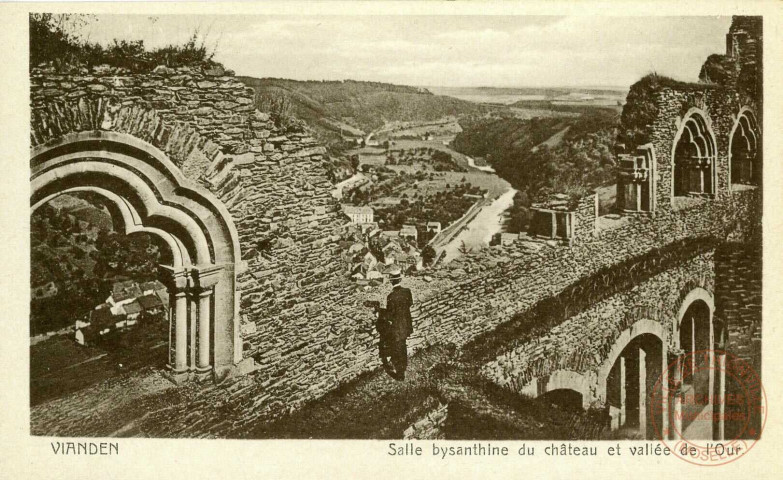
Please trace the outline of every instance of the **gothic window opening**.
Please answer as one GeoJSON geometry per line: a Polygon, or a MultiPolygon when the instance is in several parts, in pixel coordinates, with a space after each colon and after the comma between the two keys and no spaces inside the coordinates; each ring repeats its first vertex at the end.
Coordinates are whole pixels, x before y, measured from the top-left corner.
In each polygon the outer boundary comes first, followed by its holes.
{"type": "Polygon", "coordinates": [[[731,139],[731,160],[730,164],[732,184],[753,185],[759,185],[761,177],[761,167],[758,131],[755,119],[751,113],[746,111],[742,113],[738,120],[731,139]]]}
{"type": "Polygon", "coordinates": [[[692,113],[683,123],[681,134],[674,153],[674,196],[712,196],[715,192],[715,173],[716,151],[715,143],[703,116],[697,113],[692,113]]]}

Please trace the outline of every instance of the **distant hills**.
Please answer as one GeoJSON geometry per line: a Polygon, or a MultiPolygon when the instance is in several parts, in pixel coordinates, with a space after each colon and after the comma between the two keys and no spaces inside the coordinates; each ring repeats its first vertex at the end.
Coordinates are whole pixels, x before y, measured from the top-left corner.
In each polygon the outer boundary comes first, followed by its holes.
{"type": "Polygon", "coordinates": [[[343,136],[364,136],[390,122],[433,121],[444,117],[487,112],[491,107],[447,96],[434,94],[426,88],[406,86],[375,82],[351,81],[304,81],[270,78],[236,77],[256,91],[258,107],[264,109],[278,108],[304,121],[326,139],[336,140],[342,131],[343,136]]]}
{"type": "Polygon", "coordinates": [[[549,193],[556,192],[578,197],[598,187],[613,184],[616,173],[615,159],[612,151],[617,133],[619,114],[617,108],[575,107],[561,107],[582,110],[578,116],[522,119],[516,118],[490,118],[462,122],[463,131],[457,135],[452,144],[454,149],[469,156],[485,158],[501,178],[505,179],[518,191],[511,209],[508,231],[513,233],[526,230],[530,215],[528,210],[532,203],[549,193]]]}
{"type": "Polygon", "coordinates": [[[428,87],[429,90],[436,94],[445,95],[478,103],[504,105],[529,106],[535,105],[525,105],[526,102],[545,102],[549,104],[564,105],[614,106],[624,103],[628,88],[624,87],[477,87],[428,87]]]}

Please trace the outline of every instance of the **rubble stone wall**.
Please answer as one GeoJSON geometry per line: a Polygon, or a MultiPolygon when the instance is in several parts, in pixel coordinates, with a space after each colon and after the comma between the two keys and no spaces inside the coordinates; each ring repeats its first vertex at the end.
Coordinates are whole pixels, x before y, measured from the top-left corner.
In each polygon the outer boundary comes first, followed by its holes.
{"type": "Polygon", "coordinates": [[[731,91],[712,85],[694,85],[687,88],[663,87],[656,94],[656,102],[658,114],[654,123],[651,138],[657,162],[658,179],[657,184],[657,210],[671,209],[672,203],[673,181],[673,156],[677,135],[686,116],[693,108],[703,112],[708,127],[714,136],[717,153],[715,169],[717,174],[716,193],[718,197],[727,195],[729,191],[729,151],[730,137],[741,108],[748,107],[755,111],[755,104],[751,98],[741,99],[739,95],[731,91]]]}
{"type": "MultiPolygon", "coordinates": [[[[157,74],[135,75],[107,68],[65,75],[39,69],[31,73],[31,142],[33,146],[56,140],[70,131],[107,130],[129,133],[160,148],[191,178],[211,189],[225,203],[238,230],[244,270],[238,277],[244,357],[255,359],[253,379],[265,392],[253,401],[252,410],[279,412],[293,409],[378,366],[377,341],[369,311],[361,305],[367,299],[384,299],[389,287],[365,292],[352,284],[341,267],[337,233],[344,222],[332,197],[324,166],[325,150],[305,131],[282,131],[266,113],[255,111],[252,91],[230,76],[212,76],[186,69],[156,69],[157,74]]],[[[482,251],[451,262],[443,268],[404,280],[414,293],[414,334],[408,343],[412,351],[431,344],[447,342],[462,345],[584,277],[603,268],[681,239],[702,236],[725,238],[728,231],[743,231],[746,225],[759,217],[759,193],[753,189],[719,196],[679,211],[663,210],[653,218],[630,218],[621,226],[596,233],[580,230],[591,222],[582,222],[573,246],[526,245],[519,242],[509,248],[482,251]]],[[[673,115],[656,123],[656,150],[664,150],[663,142],[677,133],[673,115]]],[[[722,132],[728,127],[731,113],[716,105],[710,111],[722,132]]],[[[698,99],[674,91],[671,112],[679,114],[678,106],[698,99]]]]}
{"type": "MultiPolygon", "coordinates": [[[[725,330],[725,347],[728,352],[750,363],[760,373],[760,368],[762,317],[761,313],[762,301],[762,258],[760,244],[751,244],[727,243],[716,251],[716,320],[725,330]]],[[[720,340],[716,337],[716,342],[720,340]]]]}
{"type": "Polygon", "coordinates": [[[628,291],[613,295],[565,321],[534,342],[530,342],[502,355],[482,368],[482,373],[493,382],[518,393],[523,393],[533,380],[546,384],[549,375],[559,370],[579,373],[594,383],[585,390],[590,392],[586,403],[597,408],[596,400],[604,398],[604,392],[596,391],[598,374],[619,336],[637,322],[644,320],[651,320],[661,325],[664,336],[661,340],[667,344],[670,350],[676,348],[677,329],[679,309],[688,293],[697,288],[702,288],[713,294],[715,287],[715,271],[714,250],[699,255],[682,264],[658,274],[628,291]]]}

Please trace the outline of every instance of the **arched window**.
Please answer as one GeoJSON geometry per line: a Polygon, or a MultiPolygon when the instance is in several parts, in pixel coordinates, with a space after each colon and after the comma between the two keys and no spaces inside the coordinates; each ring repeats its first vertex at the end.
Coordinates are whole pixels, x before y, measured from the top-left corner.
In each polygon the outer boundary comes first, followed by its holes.
{"type": "Polygon", "coordinates": [[[735,125],[731,139],[730,154],[731,184],[758,185],[761,180],[761,163],[760,159],[761,153],[757,124],[754,116],[750,111],[744,110],[740,115],[735,125]]]}
{"type": "Polygon", "coordinates": [[[239,318],[237,310],[235,266],[240,253],[236,228],[225,206],[207,190],[186,178],[174,163],[162,152],[150,144],[128,134],[102,131],[66,134],[57,141],[36,147],[31,151],[31,211],[62,194],[78,192],[89,192],[103,196],[114,212],[113,218],[121,222],[126,234],[145,232],[157,235],[167,246],[171,254],[171,265],[161,265],[168,291],[171,334],[169,364],[173,379],[178,380],[214,373],[217,379],[224,378],[242,358],[242,343],[236,340],[239,318]]]}
{"type": "Polygon", "coordinates": [[[674,196],[700,196],[713,195],[715,191],[715,175],[716,149],[713,137],[707,126],[705,118],[699,112],[692,112],[683,122],[674,154],[673,192],[674,196]]]}

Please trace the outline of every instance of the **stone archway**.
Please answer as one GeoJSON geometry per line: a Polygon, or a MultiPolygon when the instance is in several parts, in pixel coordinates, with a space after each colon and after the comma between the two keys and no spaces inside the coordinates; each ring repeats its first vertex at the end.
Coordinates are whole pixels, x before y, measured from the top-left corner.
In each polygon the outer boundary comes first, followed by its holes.
{"type": "Polygon", "coordinates": [[[709,124],[709,117],[700,109],[692,108],[683,118],[673,144],[672,157],[672,196],[713,196],[716,192],[717,176],[716,172],[717,150],[715,136],[709,124]]]}
{"type": "Polygon", "coordinates": [[[157,148],[131,135],[113,132],[91,131],[67,134],[31,149],[31,206],[34,210],[54,197],[67,192],[90,191],[104,196],[114,207],[114,211],[127,233],[143,231],[157,235],[167,243],[173,254],[173,263],[162,268],[167,274],[171,305],[171,338],[169,367],[173,378],[178,381],[196,374],[214,373],[218,379],[229,373],[242,358],[242,346],[239,336],[238,299],[236,293],[236,267],[240,257],[237,231],[225,206],[206,189],[187,179],[179,169],[157,148]]]}
{"type": "Polygon", "coordinates": [[[699,418],[699,411],[711,411],[713,407],[715,376],[714,328],[713,324],[714,302],[712,294],[703,288],[699,287],[692,290],[683,298],[678,311],[676,329],[673,341],[688,364],[682,364],[676,369],[674,383],[678,386],[682,411],[682,423],[675,430],[684,436],[692,438],[706,437],[712,439],[712,421],[698,424],[691,419],[699,418]]]}
{"type": "MultiPolygon", "coordinates": [[[[591,387],[594,382],[594,376],[573,371],[560,369],[555,371],[548,375],[531,379],[525,386],[518,390],[520,394],[533,398],[539,398],[543,397],[554,398],[554,394],[561,399],[566,399],[569,404],[585,409],[589,408],[594,400],[591,387]]],[[[563,402],[557,401],[558,405],[563,402]]]]}
{"type": "Polygon", "coordinates": [[[652,424],[659,425],[666,421],[666,405],[654,409],[656,418],[651,418],[650,402],[662,399],[662,386],[665,380],[667,349],[665,329],[659,322],[647,319],[638,321],[619,335],[598,372],[598,395],[608,409],[613,430],[629,429],[634,431],[643,438],[651,438],[654,434],[652,424]]]}
{"type": "Polygon", "coordinates": [[[739,112],[729,137],[729,156],[730,180],[730,184],[758,185],[761,181],[761,158],[762,152],[758,125],[753,111],[747,107],[743,107],[739,112]]]}

